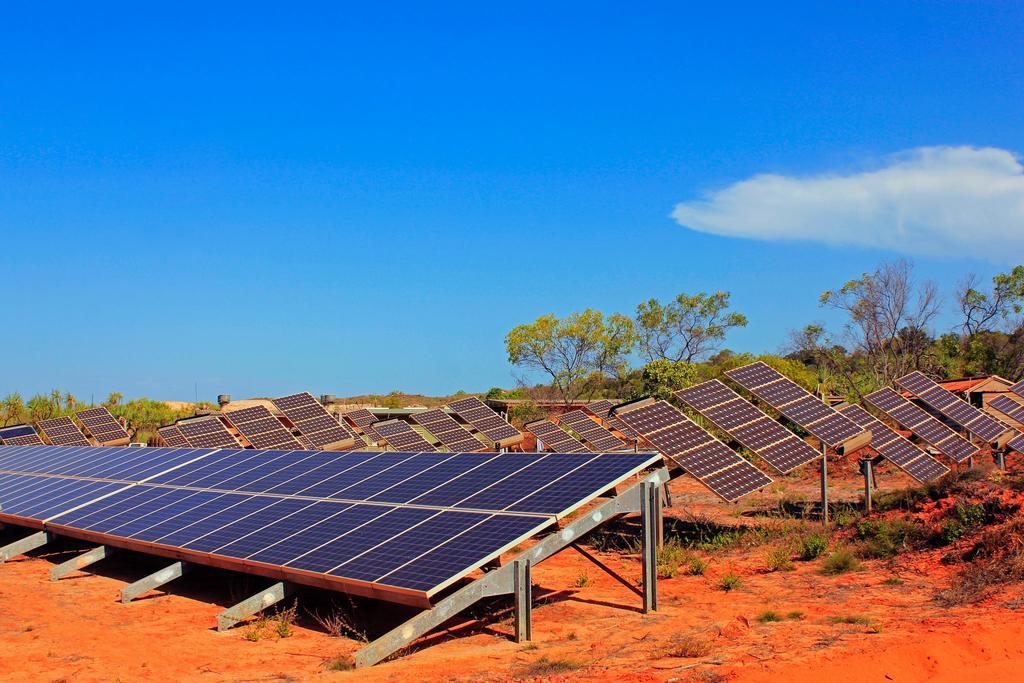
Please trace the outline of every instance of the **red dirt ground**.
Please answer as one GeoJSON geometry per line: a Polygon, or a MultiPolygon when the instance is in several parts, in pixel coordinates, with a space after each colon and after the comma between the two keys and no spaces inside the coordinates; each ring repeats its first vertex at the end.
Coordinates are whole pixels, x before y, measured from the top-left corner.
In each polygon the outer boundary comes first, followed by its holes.
{"type": "MultiPolygon", "coordinates": [[[[902,554],[892,561],[865,561],[864,570],[829,578],[819,573],[820,561],[798,562],[792,572],[765,572],[765,547],[704,554],[710,564],[704,576],[678,576],[660,581],[660,611],[646,616],[638,613],[639,599],[571,550],[535,567],[534,643],[517,645],[508,638],[512,626],[506,614],[485,624],[468,620],[435,634],[400,657],[366,670],[343,672],[328,670],[329,662],[358,648],[356,640],[329,637],[307,618],[286,639],[270,634],[251,642],[247,625],[222,634],[213,629],[216,613],[246,592],[222,574],[190,577],[126,606],[117,602],[120,588],[151,570],[138,558],[119,556],[55,583],[48,580],[53,563],[71,556],[69,551],[18,558],[0,567],[0,680],[135,681],[193,680],[208,681],[303,680],[403,681],[420,680],[495,681],[511,679],[665,681],[910,681],[1021,680],[1024,663],[1024,612],[1018,586],[974,607],[943,608],[935,600],[935,592],[949,583],[953,569],[941,563],[940,551],[902,554]],[[698,657],[683,657],[678,643],[688,637],[708,649],[698,657]],[[742,576],[742,586],[727,593],[718,588],[720,577],[731,571],[742,576]],[[766,610],[801,616],[764,624],[756,618],[766,610]],[[835,623],[835,618],[863,616],[868,623],[835,623]],[[897,576],[903,583],[886,584],[897,576]]],[[[736,508],[718,504],[693,481],[673,482],[673,515],[705,513],[727,523],[750,522],[741,512],[770,505],[782,495],[814,498],[813,471],[800,480],[787,479],[784,487],[736,508]]],[[[602,559],[632,581],[640,574],[637,556],[599,552],[602,559]]],[[[860,482],[849,470],[832,493],[853,500],[860,482]]],[[[906,485],[896,474],[882,481],[889,488],[906,485]]]]}

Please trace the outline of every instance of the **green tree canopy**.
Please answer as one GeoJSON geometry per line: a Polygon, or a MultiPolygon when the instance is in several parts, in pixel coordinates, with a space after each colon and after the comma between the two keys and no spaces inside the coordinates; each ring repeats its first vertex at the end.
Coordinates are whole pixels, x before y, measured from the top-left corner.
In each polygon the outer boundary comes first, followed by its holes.
{"type": "Polygon", "coordinates": [[[653,298],[636,307],[636,327],[641,352],[651,361],[660,360],[689,363],[704,359],[719,348],[729,329],[747,326],[747,318],[742,314],[729,311],[730,293],[721,291],[711,294],[702,292],[692,295],[681,293],[666,305],[653,298]]]}

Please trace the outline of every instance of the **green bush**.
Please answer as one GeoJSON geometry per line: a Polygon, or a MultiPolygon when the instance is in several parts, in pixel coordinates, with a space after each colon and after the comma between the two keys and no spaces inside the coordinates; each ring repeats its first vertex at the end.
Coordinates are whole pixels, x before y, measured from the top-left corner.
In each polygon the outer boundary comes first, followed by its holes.
{"type": "Polygon", "coordinates": [[[778,613],[772,610],[766,610],[760,614],[757,618],[760,622],[764,623],[777,622],[783,621],[783,617],[778,613]]]}
{"type": "Polygon", "coordinates": [[[719,588],[724,591],[728,592],[738,588],[742,585],[742,580],[740,576],[731,571],[722,577],[719,583],[719,588]]]}
{"type": "Polygon", "coordinates": [[[803,538],[801,542],[800,553],[800,559],[807,561],[815,559],[825,552],[828,547],[828,538],[822,533],[814,533],[803,538]]]}
{"type": "Polygon", "coordinates": [[[786,547],[780,546],[770,549],[766,554],[766,569],[771,572],[780,571],[788,571],[794,568],[790,552],[786,547]]]}
{"type": "Polygon", "coordinates": [[[852,571],[856,571],[860,570],[861,566],[859,562],[852,552],[846,549],[839,549],[834,552],[823,562],[822,569],[822,573],[828,575],[836,575],[852,571]]]}
{"type": "Polygon", "coordinates": [[[893,519],[861,520],[857,525],[857,537],[863,541],[857,551],[860,556],[871,559],[889,559],[916,544],[924,535],[923,528],[911,521],[900,518],[893,519]]]}

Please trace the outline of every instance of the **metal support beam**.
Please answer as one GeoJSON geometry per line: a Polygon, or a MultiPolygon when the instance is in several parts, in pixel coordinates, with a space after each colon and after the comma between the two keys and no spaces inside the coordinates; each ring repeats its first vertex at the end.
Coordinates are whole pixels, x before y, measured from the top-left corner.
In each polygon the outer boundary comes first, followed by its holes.
{"type": "Polygon", "coordinates": [[[873,504],[873,494],[872,490],[873,478],[873,464],[871,459],[866,459],[862,461],[863,465],[864,482],[865,512],[869,514],[872,512],[873,504]]]}
{"type": "Polygon", "coordinates": [[[657,534],[661,515],[660,498],[660,488],[644,481],[641,485],[641,503],[643,592],[643,610],[645,614],[657,610],[657,564],[658,542],[657,534]]]}
{"type": "MultiPolygon", "coordinates": [[[[425,634],[485,598],[516,593],[515,575],[517,562],[529,561],[531,568],[569,546],[594,529],[613,518],[624,514],[640,512],[644,506],[642,492],[655,490],[669,480],[667,469],[662,468],[650,474],[641,482],[631,487],[619,495],[599,505],[555,533],[549,534],[516,557],[509,563],[467,584],[440,601],[433,607],[420,613],[358,650],[353,657],[357,668],[373,665],[406,647],[425,634]]],[[[653,545],[652,525],[647,525],[648,547],[653,545]]],[[[657,504],[657,497],[647,493],[648,506],[657,504]]]]}
{"type": "Polygon", "coordinates": [[[530,561],[527,559],[514,561],[515,624],[515,641],[519,643],[532,640],[532,585],[530,561]]]}
{"type": "Polygon", "coordinates": [[[192,569],[192,565],[182,562],[176,562],[167,567],[145,577],[123,588],[121,592],[121,602],[127,604],[141,595],[166,584],[182,576],[192,569]]]}
{"type": "Polygon", "coordinates": [[[283,600],[295,592],[294,585],[284,582],[279,582],[266,589],[220,613],[217,617],[217,627],[218,631],[228,630],[240,622],[283,600]]]}
{"type": "Polygon", "coordinates": [[[105,546],[100,546],[83,553],[71,559],[52,568],[50,577],[51,581],[57,581],[69,574],[82,569],[116,553],[117,549],[105,546]]]}
{"type": "Polygon", "coordinates": [[[0,563],[5,562],[16,556],[38,548],[48,543],[53,539],[52,535],[45,531],[41,531],[9,544],[0,548],[0,563]]]}
{"type": "Polygon", "coordinates": [[[822,513],[822,521],[824,526],[827,527],[829,523],[828,490],[827,483],[827,445],[822,441],[821,450],[820,481],[820,486],[822,513]]]}

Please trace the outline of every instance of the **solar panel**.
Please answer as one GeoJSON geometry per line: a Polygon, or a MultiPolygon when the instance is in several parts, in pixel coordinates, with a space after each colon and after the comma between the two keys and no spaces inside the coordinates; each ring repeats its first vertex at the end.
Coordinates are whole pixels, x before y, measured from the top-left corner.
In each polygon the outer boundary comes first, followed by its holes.
{"type": "Polygon", "coordinates": [[[1023,398],[1024,398],[1024,379],[1010,386],[1009,391],[1010,391],[1023,398]]]}
{"type": "Polygon", "coordinates": [[[844,448],[848,443],[859,437],[866,441],[865,430],[840,414],[828,405],[797,384],[763,362],[758,362],[725,372],[728,377],[833,449],[844,448]]]}
{"type": "Polygon", "coordinates": [[[181,434],[192,447],[203,448],[239,448],[239,443],[216,416],[210,416],[178,422],[176,426],[181,434]]]}
{"type": "Polygon", "coordinates": [[[726,501],[733,502],[746,495],[771,483],[771,479],[666,402],[647,399],[641,401],[616,407],[612,413],[634,429],[666,457],[673,461],[726,501]]]}
{"type": "Polygon", "coordinates": [[[602,400],[593,401],[586,404],[585,408],[591,413],[602,419],[608,418],[610,410],[616,405],[613,401],[606,399],[600,399],[602,400]]]}
{"type": "Polygon", "coordinates": [[[995,443],[1009,431],[1000,423],[965,401],[959,398],[933,381],[922,373],[916,371],[896,380],[897,385],[914,394],[926,404],[973,434],[990,443],[995,443]]]}
{"type": "Polygon", "coordinates": [[[545,419],[536,421],[525,425],[525,429],[542,442],[545,450],[563,453],[575,453],[588,452],[589,450],[584,444],[549,420],[545,419]]]}
{"type": "MultiPolygon", "coordinates": [[[[163,472],[134,484],[0,471],[0,499],[8,516],[10,499],[16,515],[33,515],[55,533],[232,569],[412,604],[424,604],[429,597],[661,459],[652,454],[526,454],[382,453],[219,450],[184,453],[174,449],[152,448],[143,457],[161,456],[163,472]],[[195,482],[217,475],[220,487],[244,480],[238,490],[188,488],[170,481],[195,482]],[[306,484],[302,495],[280,494],[280,485],[290,481],[306,484]],[[316,492],[340,487],[335,497],[318,496],[316,492]]],[[[63,470],[74,458],[74,451],[93,450],[109,471],[118,471],[114,459],[126,465],[112,449],[17,447],[0,456],[0,466],[24,465],[63,470]]]]}
{"type": "Polygon", "coordinates": [[[360,408],[349,412],[343,416],[347,418],[365,435],[374,443],[380,442],[382,439],[374,429],[372,425],[380,420],[368,410],[364,408],[360,408]]]}
{"type": "Polygon", "coordinates": [[[678,399],[705,417],[717,427],[731,436],[742,445],[766,461],[772,467],[783,474],[822,457],[815,449],[718,380],[710,380],[674,393],[678,399]]]}
{"type": "Polygon", "coordinates": [[[904,428],[909,430],[940,452],[957,462],[962,462],[977,454],[981,450],[963,438],[891,389],[884,388],[863,397],[866,402],[893,419],[904,428]]]}
{"type": "Polygon", "coordinates": [[[393,449],[403,451],[435,451],[434,446],[423,438],[421,434],[415,430],[407,423],[399,419],[375,423],[375,430],[393,449]]]}
{"type": "Polygon", "coordinates": [[[19,425],[8,427],[0,428],[0,444],[9,446],[16,445],[42,445],[44,443],[31,425],[19,425]]]}
{"type": "Polygon", "coordinates": [[[949,469],[910,441],[887,426],[858,405],[850,404],[840,409],[841,413],[858,424],[870,430],[872,435],[870,445],[877,453],[920,482],[927,483],[948,473],[949,469]]]}
{"type": "Polygon", "coordinates": [[[581,437],[582,441],[590,446],[592,450],[599,452],[619,450],[626,445],[606,429],[580,410],[573,410],[558,416],[558,422],[563,427],[567,427],[581,437]]]}
{"type": "Polygon", "coordinates": [[[315,448],[323,450],[336,450],[350,447],[357,444],[356,436],[344,423],[334,419],[308,391],[272,400],[276,407],[283,412],[299,431],[315,448]]]}
{"type": "Polygon", "coordinates": [[[119,445],[128,443],[130,437],[121,424],[104,406],[75,412],[77,417],[91,436],[101,445],[119,445]]]}
{"type": "Polygon", "coordinates": [[[186,447],[190,446],[189,442],[184,436],[176,425],[171,425],[158,428],[158,433],[164,441],[167,446],[172,447],[186,447]]]}
{"type": "Polygon", "coordinates": [[[67,416],[62,416],[38,421],[37,425],[52,445],[68,446],[90,446],[91,444],[71,418],[67,416]]]}
{"type": "Polygon", "coordinates": [[[988,402],[988,406],[998,411],[1013,420],[1024,425],[1024,404],[1010,398],[1007,396],[1001,395],[995,397],[988,402]]]}
{"type": "Polygon", "coordinates": [[[223,416],[255,449],[301,449],[302,445],[296,440],[289,429],[263,405],[256,405],[246,408],[223,412],[223,416]]]}
{"type": "Polygon", "coordinates": [[[485,437],[496,445],[510,445],[522,441],[522,434],[476,397],[468,397],[449,404],[449,408],[461,418],[472,426],[485,437]]]}
{"type": "Polygon", "coordinates": [[[419,413],[415,413],[411,416],[412,420],[428,431],[432,435],[450,452],[471,452],[484,450],[488,447],[482,443],[455,420],[442,410],[438,409],[434,409],[419,413]]]}

